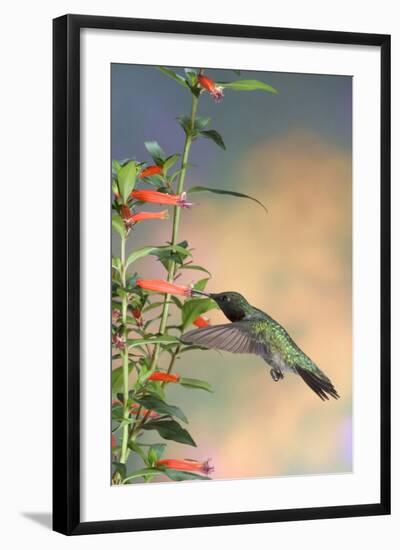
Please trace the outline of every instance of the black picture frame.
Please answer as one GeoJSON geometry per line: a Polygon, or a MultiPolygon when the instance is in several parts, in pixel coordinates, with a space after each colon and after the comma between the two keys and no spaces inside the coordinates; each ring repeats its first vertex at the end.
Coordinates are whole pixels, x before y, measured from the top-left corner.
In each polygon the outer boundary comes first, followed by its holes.
{"type": "Polygon", "coordinates": [[[53,416],[53,530],[70,535],[259,523],[390,514],[390,36],[386,35],[252,26],[78,15],[66,15],[53,20],[53,147],[53,281],[53,416]],[[369,504],[198,515],[90,522],[81,522],[80,517],[80,186],[80,31],[85,28],[109,29],[130,31],[266,39],[371,46],[379,46],[381,51],[381,171],[380,175],[381,215],[380,237],[381,249],[381,333],[380,396],[381,408],[380,475],[381,493],[379,502],[369,504]]]}

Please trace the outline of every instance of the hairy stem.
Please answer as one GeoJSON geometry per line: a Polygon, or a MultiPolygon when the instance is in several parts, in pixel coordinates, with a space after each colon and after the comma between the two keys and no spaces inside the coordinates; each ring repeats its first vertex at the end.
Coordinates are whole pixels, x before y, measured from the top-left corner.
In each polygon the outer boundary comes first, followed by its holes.
{"type": "MultiPolygon", "coordinates": [[[[192,94],[192,100],[189,131],[187,132],[182,159],[181,167],[181,171],[177,187],[176,193],[179,194],[183,192],[189,155],[193,137],[192,134],[194,128],[198,103],[198,97],[192,94]]],[[[181,211],[181,207],[175,205],[173,219],[173,225],[171,242],[172,246],[177,244],[181,211]]],[[[160,323],[159,334],[165,334],[168,317],[170,297],[168,293],[165,297],[163,306],[162,315],[160,323]]],[[[176,262],[172,260],[169,263],[168,273],[167,282],[173,282],[175,274],[176,262]]],[[[153,370],[157,364],[160,351],[160,345],[156,343],[151,364],[151,370],[153,370]]]]}
{"type": "MultiPolygon", "coordinates": [[[[127,318],[127,297],[124,291],[122,302],[122,315],[123,337],[125,344],[123,351],[123,397],[124,401],[123,414],[124,421],[122,437],[122,442],[120,458],[120,463],[126,463],[128,452],[128,445],[129,427],[128,423],[129,415],[129,408],[128,404],[129,394],[129,363],[127,341],[127,330],[126,326],[127,318]]],[[[126,287],[126,267],[125,263],[126,249],[126,235],[121,241],[121,285],[124,290],[126,287]]]]}
{"type": "MultiPolygon", "coordinates": [[[[167,374],[170,374],[173,368],[175,362],[177,358],[180,353],[182,345],[178,345],[173,354],[169,365],[167,370],[167,374]]],[[[163,386],[165,383],[164,381],[163,386]]]]}
{"type": "MultiPolygon", "coordinates": [[[[186,135],[181,165],[181,170],[176,190],[176,194],[181,194],[184,189],[188,160],[193,137],[196,115],[198,104],[198,97],[192,94],[192,98],[189,130],[186,135]]],[[[129,453],[128,443],[129,439],[134,440],[149,417],[151,411],[147,411],[142,420],[139,420],[141,406],[137,414],[135,422],[130,431],[127,424],[124,427],[121,455],[121,462],[125,463],[129,453]],[[126,442],[124,447],[125,438],[126,442]]],[[[181,207],[175,206],[173,216],[173,222],[171,244],[176,245],[178,241],[178,236],[181,211],[181,207]]],[[[165,295],[159,329],[159,334],[164,334],[167,326],[168,315],[170,299],[170,295],[165,295]]],[[[158,362],[160,351],[160,345],[156,344],[154,348],[150,368],[150,372],[155,370],[158,362]]],[[[175,261],[171,260],[168,266],[168,272],[167,281],[173,283],[176,271],[176,265],[175,261]]],[[[168,368],[168,372],[170,372],[180,349],[179,345],[168,368]]],[[[129,418],[129,410],[127,410],[128,416],[129,418]]],[[[128,365],[126,370],[128,374],[128,365]]],[[[127,393],[127,399],[130,395],[127,393]]],[[[124,419],[125,417],[125,408],[124,410],[124,419]]]]}

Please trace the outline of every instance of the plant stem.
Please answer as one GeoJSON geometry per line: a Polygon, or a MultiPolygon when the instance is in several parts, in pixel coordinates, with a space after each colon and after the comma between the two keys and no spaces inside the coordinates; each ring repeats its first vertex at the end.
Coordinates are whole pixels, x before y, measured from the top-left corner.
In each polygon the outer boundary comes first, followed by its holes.
{"type": "MultiPolygon", "coordinates": [[[[189,155],[190,150],[193,138],[192,133],[194,129],[197,109],[198,105],[198,97],[192,94],[191,112],[190,119],[190,128],[186,135],[182,159],[180,176],[178,182],[176,193],[180,195],[183,192],[189,155]]],[[[128,444],[129,438],[134,439],[149,416],[150,411],[147,411],[142,420],[138,419],[141,409],[139,409],[134,426],[129,432],[128,425],[124,425],[123,437],[120,461],[125,463],[129,452],[128,444]],[[125,438],[127,444],[124,446],[125,438]]],[[[181,211],[181,207],[177,206],[174,208],[171,244],[177,245],[181,211]]],[[[159,332],[162,336],[165,332],[167,324],[170,298],[170,294],[166,294],[164,301],[160,323],[159,332]]],[[[160,345],[156,344],[154,348],[153,354],[150,366],[150,372],[155,370],[159,358],[160,350],[160,345]]],[[[171,260],[168,267],[168,274],[167,278],[168,282],[173,282],[175,275],[175,271],[176,265],[175,261],[171,260]]],[[[170,372],[181,347],[179,345],[169,366],[168,372],[170,372]]],[[[125,369],[124,371],[124,391],[125,389],[125,369]]],[[[121,259],[123,264],[122,256],[121,252],[121,259]]],[[[125,392],[124,394],[124,402],[125,400],[125,392]]],[[[124,411],[124,419],[125,417],[125,409],[124,411]]]]}
{"type": "MultiPolygon", "coordinates": [[[[174,365],[175,362],[181,350],[182,345],[178,345],[174,352],[167,370],[167,374],[170,374],[174,365]]],[[[165,383],[164,381],[163,386],[165,383]]]]}
{"type": "MultiPolygon", "coordinates": [[[[194,129],[197,109],[198,105],[198,97],[192,94],[192,99],[189,131],[187,132],[182,159],[181,167],[181,171],[177,187],[176,193],[180,195],[183,192],[189,154],[193,138],[192,134],[194,129]]],[[[178,235],[181,211],[181,207],[175,206],[174,211],[171,244],[176,246],[178,239],[178,235]]],[[[161,335],[165,333],[168,317],[170,294],[165,295],[159,331],[161,335]]],[[[175,274],[176,262],[172,260],[169,263],[168,273],[167,282],[173,282],[175,274]]],[[[160,345],[156,343],[151,364],[151,370],[153,370],[157,364],[160,351],[160,345]]]]}
{"type": "MultiPolygon", "coordinates": [[[[123,337],[125,344],[123,351],[123,396],[124,400],[123,417],[125,422],[123,426],[122,443],[120,457],[120,462],[124,464],[127,459],[129,428],[127,420],[129,419],[129,408],[128,404],[129,394],[129,363],[127,341],[127,330],[126,326],[127,318],[127,294],[124,292],[122,299],[122,315],[123,337]]],[[[126,248],[126,234],[125,237],[121,239],[121,287],[125,290],[126,286],[126,268],[125,264],[126,248]]]]}

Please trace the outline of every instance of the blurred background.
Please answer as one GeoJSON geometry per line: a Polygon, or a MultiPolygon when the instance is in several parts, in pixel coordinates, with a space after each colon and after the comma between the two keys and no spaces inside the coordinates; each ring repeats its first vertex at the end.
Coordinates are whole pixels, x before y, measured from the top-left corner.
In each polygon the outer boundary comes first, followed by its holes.
{"type": "MultiPolygon", "coordinates": [[[[191,196],[197,205],[181,215],[180,237],[189,241],[195,262],[204,266],[213,273],[207,288],[212,291],[235,290],[281,323],[300,346],[332,380],[342,399],[323,402],[297,377],[289,374],[279,384],[272,381],[267,364],[257,357],[208,351],[186,353],[174,369],[183,376],[205,379],[213,385],[214,394],[169,385],[167,389],[168,402],[180,406],[189,417],[189,430],[198,448],[168,442],[165,458],[212,459],[215,479],[349,472],[352,468],[352,174],[351,154],[352,134],[352,79],[346,76],[241,71],[240,77],[231,71],[207,69],[205,73],[215,80],[259,79],[279,89],[278,95],[258,91],[246,92],[226,90],[223,102],[216,104],[208,94],[201,94],[198,116],[212,116],[211,127],[221,133],[227,148],[225,152],[209,140],[197,140],[192,146],[186,186],[200,185],[240,191],[254,196],[267,205],[268,215],[256,204],[248,200],[202,193],[191,196]]],[[[120,160],[130,157],[152,163],[144,145],[145,140],[157,140],[168,155],[182,152],[185,136],[175,117],[190,113],[190,93],[153,67],[112,64],[112,158],[120,160]]],[[[164,244],[170,237],[172,220],[139,223],[127,248],[164,244]]],[[[138,261],[134,266],[142,278],[165,278],[165,271],[153,256],[138,261]]],[[[192,283],[205,275],[187,269],[178,283],[192,283]]],[[[227,321],[219,310],[207,314],[213,324],[227,321]]],[[[160,441],[155,431],[146,435],[148,442],[160,441]]],[[[118,244],[114,241],[114,253],[118,253],[118,244]]]]}

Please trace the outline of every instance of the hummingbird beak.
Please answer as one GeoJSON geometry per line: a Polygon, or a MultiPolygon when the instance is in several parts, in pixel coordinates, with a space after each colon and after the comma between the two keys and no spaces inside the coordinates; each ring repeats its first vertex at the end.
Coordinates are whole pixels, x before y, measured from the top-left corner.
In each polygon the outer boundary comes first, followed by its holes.
{"type": "Polygon", "coordinates": [[[211,295],[212,294],[208,293],[194,289],[191,290],[191,295],[194,296],[199,296],[197,295],[204,296],[210,297],[211,295]]]}

